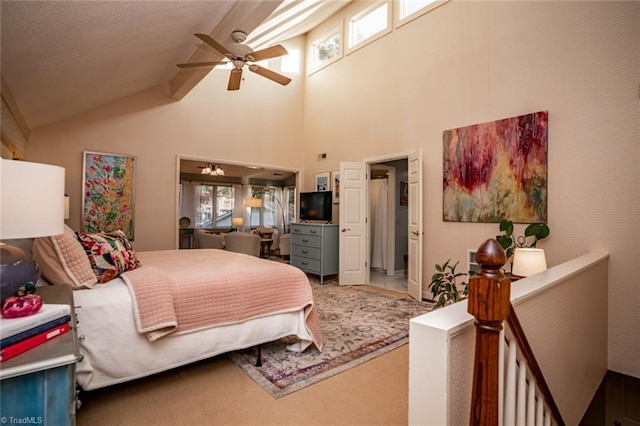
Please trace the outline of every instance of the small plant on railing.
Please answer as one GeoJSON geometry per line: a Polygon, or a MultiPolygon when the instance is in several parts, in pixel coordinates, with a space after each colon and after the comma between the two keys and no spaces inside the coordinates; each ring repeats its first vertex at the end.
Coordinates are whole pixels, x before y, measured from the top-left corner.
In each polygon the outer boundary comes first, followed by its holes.
{"type": "Polygon", "coordinates": [[[448,259],[443,265],[435,265],[436,271],[433,275],[429,287],[433,297],[436,302],[434,308],[445,306],[459,301],[465,299],[468,295],[468,282],[457,282],[458,278],[469,274],[461,272],[456,272],[456,268],[460,262],[451,265],[451,259],[448,259]]]}

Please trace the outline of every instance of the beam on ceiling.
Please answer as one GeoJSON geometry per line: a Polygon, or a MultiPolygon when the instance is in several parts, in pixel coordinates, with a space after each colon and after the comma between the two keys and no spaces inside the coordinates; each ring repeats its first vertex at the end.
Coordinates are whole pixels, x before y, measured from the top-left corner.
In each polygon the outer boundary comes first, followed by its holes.
{"type": "MultiPolygon", "coordinates": [[[[282,0],[270,0],[266,1],[236,1],[233,7],[209,35],[224,45],[232,42],[231,33],[235,30],[241,30],[248,34],[264,21],[279,5],[282,0]]],[[[179,100],[184,98],[214,67],[206,67],[204,68],[191,68],[179,70],[170,82],[170,99],[179,100]]],[[[225,58],[222,55],[203,43],[198,48],[187,62],[219,61],[225,58]]]]}

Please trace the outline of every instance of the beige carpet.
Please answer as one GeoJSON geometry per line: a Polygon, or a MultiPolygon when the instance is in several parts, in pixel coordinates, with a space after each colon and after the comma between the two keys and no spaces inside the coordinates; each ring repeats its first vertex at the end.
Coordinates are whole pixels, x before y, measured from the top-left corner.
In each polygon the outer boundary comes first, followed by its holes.
{"type": "Polygon", "coordinates": [[[408,344],[352,369],[279,399],[275,399],[254,382],[225,356],[215,358],[149,378],[82,394],[83,405],[77,414],[77,425],[82,426],[121,425],[354,425],[407,425],[408,418],[408,344]]]}

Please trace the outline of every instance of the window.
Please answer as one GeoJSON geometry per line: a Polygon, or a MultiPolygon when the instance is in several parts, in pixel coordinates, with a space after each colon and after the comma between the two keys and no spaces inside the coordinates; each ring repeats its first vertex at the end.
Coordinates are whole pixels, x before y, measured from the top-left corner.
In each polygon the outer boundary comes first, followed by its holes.
{"type": "Polygon", "coordinates": [[[234,205],[234,187],[227,185],[221,185],[201,183],[193,183],[189,185],[181,182],[179,199],[181,216],[191,217],[195,219],[192,223],[193,228],[206,228],[231,227],[231,221],[234,205]],[[191,194],[188,193],[190,187],[191,194]]]}
{"type": "Polygon", "coordinates": [[[295,187],[278,188],[274,187],[268,187],[264,188],[258,187],[252,187],[252,197],[262,199],[262,207],[251,207],[250,218],[250,227],[267,226],[282,229],[284,219],[284,229],[289,224],[295,222],[295,202],[296,194],[295,187]]]}
{"type": "Polygon", "coordinates": [[[351,18],[349,26],[349,49],[359,45],[377,35],[382,35],[390,31],[390,2],[385,2],[364,10],[351,18]]]}
{"type": "Polygon", "coordinates": [[[423,14],[428,12],[445,3],[450,0],[400,0],[399,5],[399,21],[407,20],[408,21],[423,14]]]}
{"type": "Polygon", "coordinates": [[[322,37],[312,44],[311,72],[317,70],[333,62],[341,57],[341,33],[339,27],[337,29],[322,37]]]}

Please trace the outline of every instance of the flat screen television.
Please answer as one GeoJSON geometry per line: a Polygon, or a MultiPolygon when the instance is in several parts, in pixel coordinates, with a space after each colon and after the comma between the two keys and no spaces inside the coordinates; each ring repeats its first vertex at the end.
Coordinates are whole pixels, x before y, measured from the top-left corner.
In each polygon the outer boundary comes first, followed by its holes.
{"type": "Polygon", "coordinates": [[[307,221],[311,220],[331,222],[332,218],[332,191],[320,191],[316,192],[300,192],[300,204],[299,219],[302,221],[307,221]]]}

